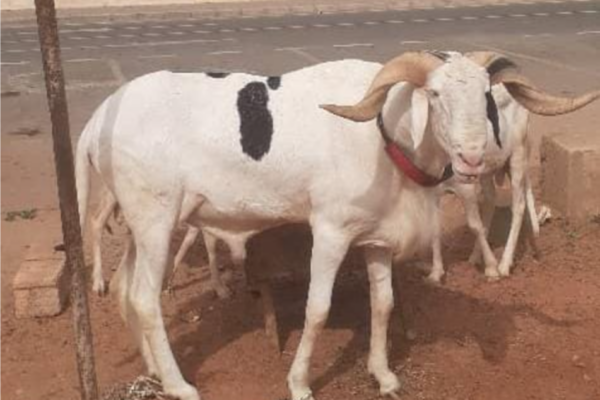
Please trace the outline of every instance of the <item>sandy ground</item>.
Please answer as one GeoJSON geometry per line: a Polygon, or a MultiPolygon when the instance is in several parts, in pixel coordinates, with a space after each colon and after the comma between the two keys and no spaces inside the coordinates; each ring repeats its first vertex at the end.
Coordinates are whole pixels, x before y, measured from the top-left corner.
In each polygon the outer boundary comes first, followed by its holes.
{"type": "MultiPolygon", "coordinates": [[[[410,265],[398,265],[396,271],[401,283],[401,308],[419,336],[412,342],[403,337],[397,312],[392,323],[391,364],[405,382],[403,399],[503,399],[591,400],[600,398],[600,323],[597,316],[600,309],[600,224],[597,220],[575,228],[557,217],[542,228],[539,244],[543,256],[536,261],[527,250],[520,254],[513,277],[492,284],[485,281],[481,272],[466,262],[472,241],[457,202],[448,199],[444,252],[450,274],[444,285],[437,287],[424,284],[420,270],[410,265]]],[[[15,320],[10,283],[30,244],[49,249],[61,241],[48,125],[43,96],[23,95],[2,98],[2,337],[2,398],[14,400],[77,399],[77,375],[75,369],[70,311],[51,319],[15,320]],[[33,219],[6,220],[7,212],[33,209],[38,211],[33,219]]],[[[300,337],[306,293],[306,281],[274,282],[276,304],[285,348],[282,355],[273,350],[263,331],[259,305],[246,291],[237,271],[227,271],[236,296],[221,302],[207,288],[206,256],[200,244],[187,260],[192,267],[183,269],[177,279],[176,296],[162,299],[170,339],[185,376],[199,388],[205,399],[286,399],[285,377],[300,337]]],[[[330,321],[316,348],[312,372],[314,390],[319,399],[377,399],[377,387],[366,371],[369,327],[368,285],[359,253],[347,261],[336,287],[330,321]]],[[[111,299],[90,297],[98,378],[102,391],[118,382],[130,381],[144,371],[142,363],[111,299]]],[[[78,132],[89,113],[107,92],[94,91],[73,97],[73,132],[78,132]]],[[[122,249],[123,232],[119,228],[114,236],[105,236],[105,273],[110,274],[122,249]]],[[[299,236],[288,259],[304,269],[309,245],[299,236]]],[[[546,130],[586,127],[567,117],[559,125],[545,125],[546,130]]],[[[272,252],[285,259],[285,248],[272,248],[272,252]]],[[[545,127],[535,122],[534,133],[545,127]]]]}

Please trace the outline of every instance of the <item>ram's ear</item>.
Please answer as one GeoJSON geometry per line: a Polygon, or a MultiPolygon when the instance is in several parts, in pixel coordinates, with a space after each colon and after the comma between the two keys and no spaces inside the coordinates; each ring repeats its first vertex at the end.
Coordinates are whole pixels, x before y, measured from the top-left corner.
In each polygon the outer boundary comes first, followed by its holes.
{"type": "Polygon", "coordinates": [[[428,97],[424,89],[415,88],[412,95],[411,104],[411,136],[413,143],[414,149],[417,149],[421,143],[428,123],[429,105],[428,97]]]}

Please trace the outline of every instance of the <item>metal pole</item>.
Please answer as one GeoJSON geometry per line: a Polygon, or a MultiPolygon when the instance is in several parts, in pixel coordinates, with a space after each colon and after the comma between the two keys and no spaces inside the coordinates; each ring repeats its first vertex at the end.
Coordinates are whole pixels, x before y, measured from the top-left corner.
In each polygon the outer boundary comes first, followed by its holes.
{"type": "Polygon", "coordinates": [[[85,286],[82,242],[74,175],[72,147],[71,143],[66,95],[60,53],[60,48],[54,0],[35,0],[39,35],[51,121],[54,153],[63,235],[66,251],[66,267],[71,276],[71,301],[76,348],[77,364],[79,375],[81,400],[98,400],[98,394],[95,369],[91,327],[85,286]]]}

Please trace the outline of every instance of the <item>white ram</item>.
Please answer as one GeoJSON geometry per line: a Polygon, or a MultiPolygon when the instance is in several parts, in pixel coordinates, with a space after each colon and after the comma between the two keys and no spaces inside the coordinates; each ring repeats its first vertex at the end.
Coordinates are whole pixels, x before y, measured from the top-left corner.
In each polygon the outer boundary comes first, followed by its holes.
{"type": "MultiPolygon", "coordinates": [[[[491,77],[477,58],[455,55],[445,62],[428,53],[406,53],[384,65],[352,59],[321,64],[273,78],[244,74],[216,75],[157,72],[133,80],[107,99],[92,116],[81,137],[75,162],[81,219],[85,220],[90,171],[93,167],[117,199],[132,235],[114,281],[119,293],[121,311],[133,331],[149,371],[160,378],[166,393],[184,400],[199,400],[198,391],[184,380],[171,351],[160,310],[160,291],[168,261],[171,232],[180,220],[197,226],[228,243],[235,260],[244,261],[246,239],[266,228],[290,222],[309,222],[313,236],[311,272],[304,331],[287,380],[293,400],[311,399],[308,369],[315,342],[328,316],[333,285],[339,266],[350,246],[364,246],[371,291],[372,323],[368,369],[379,383],[381,394],[395,394],[401,384],[387,364],[387,326],[394,301],[391,280],[392,260],[408,257],[421,247],[430,246],[434,231],[430,222],[438,206],[431,188],[424,188],[407,179],[388,158],[374,119],[379,113],[392,141],[409,150],[414,162],[431,175],[438,175],[450,161],[459,179],[473,179],[484,169],[483,157],[487,139],[486,96],[491,81],[501,80],[522,104],[534,111],[578,107],[592,100],[587,96],[573,100],[550,97],[500,67],[491,77]],[[357,102],[367,93],[357,106],[323,106],[330,112],[365,123],[352,123],[319,108],[319,104],[357,102]]],[[[498,67],[498,60],[486,60],[498,67]]]]}
{"type": "MultiPolygon", "coordinates": [[[[539,233],[539,225],[529,172],[529,160],[531,152],[531,139],[528,135],[528,128],[530,112],[515,100],[503,84],[495,84],[487,97],[488,139],[484,157],[485,168],[479,176],[480,185],[471,185],[452,178],[440,185],[440,196],[447,190],[459,196],[464,206],[468,224],[477,237],[469,261],[475,265],[483,259],[486,276],[493,279],[503,276],[508,276],[514,260],[514,256],[525,211],[528,211],[534,241],[539,233]],[[495,179],[503,181],[505,174],[509,175],[512,192],[512,218],[509,234],[501,260],[499,264],[488,243],[487,236],[494,212],[496,192],[495,179]],[[483,194],[480,211],[478,203],[478,192],[479,188],[483,194]]],[[[437,231],[433,243],[433,263],[431,272],[428,277],[432,282],[439,282],[444,274],[441,250],[441,228],[439,219],[435,222],[437,231]]],[[[573,111],[578,107],[543,110],[543,115],[558,115],[573,111]]],[[[492,53],[479,52],[477,56],[481,62],[494,57],[492,53]]],[[[514,71],[516,65],[504,65],[514,71]]],[[[591,93],[590,101],[598,95],[591,93]]]]}

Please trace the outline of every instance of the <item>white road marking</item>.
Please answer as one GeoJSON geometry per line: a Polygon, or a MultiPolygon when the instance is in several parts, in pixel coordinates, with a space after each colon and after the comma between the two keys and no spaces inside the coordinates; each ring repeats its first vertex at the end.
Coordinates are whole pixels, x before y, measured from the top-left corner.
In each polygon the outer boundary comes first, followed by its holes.
{"type": "Polygon", "coordinates": [[[540,64],[549,66],[569,71],[576,73],[582,73],[595,76],[600,76],[600,74],[594,70],[580,68],[576,67],[566,64],[543,58],[533,56],[526,54],[511,51],[506,49],[493,46],[470,42],[463,42],[467,45],[477,47],[487,51],[494,51],[498,53],[507,55],[512,57],[524,59],[536,62],[540,64]]]}
{"type": "Polygon", "coordinates": [[[501,16],[497,15],[486,15],[485,18],[490,19],[497,19],[502,18],[501,16]]]}
{"type": "Polygon", "coordinates": [[[85,40],[90,38],[78,36],[70,36],[68,37],[67,38],[67,39],[74,40],[85,40]]]}
{"type": "Polygon", "coordinates": [[[131,30],[139,30],[142,28],[138,26],[126,26],[128,27],[124,27],[124,29],[131,30]]]}
{"type": "Polygon", "coordinates": [[[216,26],[219,24],[215,23],[205,23],[202,25],[207,26],[216,26]]]}
{"type": "Polygon", "coordinates": [[[116,80],[121,84],[126,82],[127,80],[120,66],[115,59],[111,59],[106,61],[108,62],[107,63],[116,80]]]}
{"type": "Polygon", "coordinates": [[[343,23],[339,23],[335,24],[338,26],[347,27],[355,26],[355,24],[353,23],[341,22],[343,23]]]}
{"type": "Polygon", "coordinates": [[[233,50],[229,51],[220,51],[210,52],[206,54],[208,55],[225,55],[238,54],[242,54],[242,51],[238,51],[233,50]]]}
{"type": "Polygon", "coordinates": [[[176,58],[177,56],[173,54],[159,54],[155,55],[142,55],[137,57],[137,58],[142,59],[157,59],[172,58],[176,58]]]}
{"type": "Polygon", "coordinates": [[[303,25],[290,25],[289,28],[294,29],[303,29],[306,27],[303,25]]]}
{"type": "Polygon", "coordinates": [[[274,51],[290,51],[294,52],[302,50],[305,50],[309,48],[305,47],[285,47],[283,48],[275,48],[274,51]]]}
{"type": "Polygon", "coordinates": [[[61,35],[63,33],[83,33],[81,32],[90,33],[97,33],[113,31],[114,30],[112,28],[104,27],[101,28],[93,28],[73,29],[61,29],[60,31],[61,35]]]}
{"type": "Polygon", "coordinates": [[[534,16],[543,16],[541,17],[549,16],[549,13],[541,12],[536,12],[538,13],[533,13],[534,16]]]}
{"type": "Polygon", "coordinates": [[[156,37],[163,36],[161,33],[151,32],[146,32],[148,33],[143,33],[142,36],[152,37],[156,37]]]}
{"type": "Polygon", "coordinates": [[[176,26],[184,28],[194,27],[196,25],[190,24],[179,24],[176,26]]]}
{"type": "Polygon", "coordinates": [[[9,62],[6,62],[2,61],[1,63],[0,61],[0,65],[14,66],[17,65],[26,65],[31,63],[28,61],[9,62]]]}
{"type": "Polygon", "coordinates": [[[126,38],[131,38],[136,37],[136,35],[130,34],[120,34],[116,36],[126,38]]]}
{"type": "Polygon", "coordinates": [[[197,30],[193,31],[193,33],[202,34],[208,34],[213,33],[212,31],[200,30],[197,30]]]}
{"type": "Polygon", "coordinates": [[[179,36],[181,35],[185,35],[185,32],[177,31],[170,31],[172,32],[167,32],[168,35],[175,35],[179,36]]]}
{"type": "Polygon", "coordinates": [[[410,21],[418,23],[425,23],[430,21],[427,19],[413,19],[410,21]]]}
{"type": "Polygon", "coordinates": [[[242,28],[239,30],[249,32],[255,32],[258,30],[254,28],[242,28]]]}
{"type": "Polygon", "coordinates": [[[380,24],[380,22],[374,21],[373,21],[367,21],[362,24],[369,26],[378,25],[380,24]]]}
{"type": "Polygon", "coordinates": [[[312,26],[316,28],[327,28],[331,26],[332,25],[324,24],[313,24],[312,26]]]}
{"type": "Polygon", "coordinates": [[[267,26],[269,27],[265,27],[262,29],[267,30],[273,31],[277,30],[281,30],[282,28],[278,26],[267,26]]]}
{"type": "Polygon", "coordinates": [[[401,24],[405,22],[401,20],[400,20],[386,20],[385,23],[392,24],[401,24]]]}
{"type": "Polygon", "coordinates": [[[17,35],[37,35],[37,32],[27,32],[24,31],[20,32],[16,32],[17,35]]]}
{"type": "Polygon", "coordinates": [[[81,49],[99,49],[100,47],[101,46],[91,45],[84,45],[86,46],[81,46],[81,49]]]}
{"type": "Polygon", "coordinates": [[[525,14],[509,14],[510,17],[520,18],[527,17],[527,15],[525,14]]]}
{"type": "Polygon", "coordinates": [[[555,13],[558,15],[571,15],[574,13],[571,11],[560,11],[555,13]]]}
{"type": "Polygon", "coordinates": [[[423,44],[428,43],[427,41],[413,40],[407,40],[405,41],[401,41],[400,43],[401,45],[410,44],[423,44]]]}
{"type": "Polygon", "coordinates": [[[596,10],[582,10],[580,11],[579,12],[579,13],[590,14],[595,14],[599,12],[596,10]]]}
{"type": "Polygon", "coordinates": [[[296,54],[301,57],[313,63],[319,63],[323,61],[319,58],[301,49],[290,49],[289,51],[296,54]]]}
{"type": "Polygon", "coordinates": [[[204,39],[197,39],[193,40],[168,41],[148,42],[136,42],[120,44],[106,44],[102,47],[113,48],[117,48],[140,47],[151,47],[171,45],[191,44],[198,43],[213,43],[218,42],[218,40],[204,39]]]}
{"type": "Polygon", "coordinates": [[[3,40],[2,43],[5,44],[16,44],[20,42],[17,41],[7,40],[3,40]]]}
{"type": "Polygon", "coordinates": [[[454,21],[454,18],[440,17],[442,18],[434,18],[438,21],[445,22],[451,21],[454,21]]]}
{"type": "Polygon", "coordinates": [[[555,35],[548,33],[544,33],[540,34],[526,34],[522,36],[525,38],[544,37],[552,37],[555,35]]]}
{"type": "Polygon", "coordinates": [[[102,35],[98,35],[94,36],[94,38],[99,39],[107,39],[111,38],[110,36],[102,35]]]}
{"type": "Polygon", "coordinates": [[[82,26],[85,24],[81,23],[68,22],[63,24],[66,26],[71,26],[75,27],[82,26]]]}
{"type": "Polygon", "coordinates": [[[334,44],[333,47],[336,48],[344,48],[363,47],[374,47],[374,44],[370,43],[352,43],[350,44],[334,44]]]}
{"type": "Polygon", "coordinates": [[[71,63],[75,63],[92,62],[101,61],[100,59],[90,58],[82,58],[78,59],[70,59],[65,61],[71,63]]]}
{"type": "Polygon", "coordinates": [[[232,33],[236,31],[233,29],[219,29],[219,32],[222,33],[232,33]]]}
{"type": "Polygon", "coordinates": [[[477,20],[480,18],[473,16],[462,16],[461,19],[464,20],[477,20]]]}
{"type": "Polygon", "coordinates": [[[149,28],[156,29],[164,29],[171,28],[165,25],[154,25],[156,26],[152,26],[149,28]]]}
{"type": "Polygon", "coordinates": [[[600,30],[596,31],[583,31],[577,32],[577,35],[583,35],[596,34],[600,34],[600,30]]]}
{"type": "MultiPolygon", "coordinates": [[[[9,50],[4,50],[4,52],[9,53],[23,53],[27,50],[17,49],[11,49],[9,50]]],[[[37,50],[39,50],[38,48],[37,50]]]]}
{"type": "Polygon", "coordinates": [[[31,43],[38,42],[38,39],[22,39],[21,42],[26,43],[31,43]]]}

